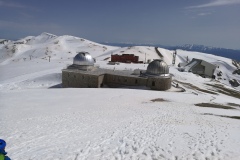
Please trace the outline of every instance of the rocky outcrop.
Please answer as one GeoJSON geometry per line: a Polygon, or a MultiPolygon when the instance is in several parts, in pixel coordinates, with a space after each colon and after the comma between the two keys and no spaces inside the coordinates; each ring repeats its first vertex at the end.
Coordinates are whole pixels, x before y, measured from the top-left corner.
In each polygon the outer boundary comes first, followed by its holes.
{"type": "Polygon", "coordinates": [[[238,87],[240,84],[236,79],[232,79],[228,82],[234,87],[238,87]]]}

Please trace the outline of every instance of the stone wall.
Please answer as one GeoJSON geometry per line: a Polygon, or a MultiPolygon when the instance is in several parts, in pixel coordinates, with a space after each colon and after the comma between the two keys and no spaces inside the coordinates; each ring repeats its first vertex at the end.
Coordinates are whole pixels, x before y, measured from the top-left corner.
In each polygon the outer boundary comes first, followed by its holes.
{"type": "Polygon", "coordinates": [[[62,74],[62,86],[65,87],[82,88],[96,88],[100,87],[99,80],[98,81],[99,76],[97,75],[92,75],[76,72],[71,72],[63,71],[62,74]]]}
{"type": "Polygon", "coordinates": [[[62,71],[62,87],[67,88],[65,87],[69,87],[68,84],[68,72],[64,71],[62,71]]]}
{"type": "Polygon", "coordinates": [[[109,85],[110,87],[127,86],[146,86],[147,80],[147,78],[137,77],[132,77],[121,75],[116,75],[106,74],[106,77],[105,84],[109,85]]]}
{"type": "Polygon", "coordinates": [[[166,77],[160,77],[162,78],[154,77],[149,77],[147,83],[147,87],[148,87],[154,90],[166,90],[171,88],[172,77],[170,76],[166,77]]]}
{"type": "Polygon", "coordinates": [[[135,76],[119,75],[105,74],[97,75],[89,74],[85,72],[75,72],[73,71],[71,72],[64,70],[62,72],[62,85],[65,89],[66,87],[79,88],[99,88],[103,86],[103,85],[107,85],[110,87],[132,86],[146,86],[154,90],[166,90],[171,88],[171,83],[172,79],[171,76],[165,77],[137,77],[139,76],[133,77],[135,76]]]}

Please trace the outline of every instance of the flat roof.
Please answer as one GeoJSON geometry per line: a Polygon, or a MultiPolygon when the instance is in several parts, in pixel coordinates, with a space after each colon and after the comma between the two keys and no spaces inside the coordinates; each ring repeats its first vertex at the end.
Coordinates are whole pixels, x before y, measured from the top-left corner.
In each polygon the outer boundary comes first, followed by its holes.
{"type": "Polygon", "coordinates": [[[94,70],[90,70],[86,71],[88,70],[74,69],[65,69],[61,70],[64,71],[78,73],[86,74],[91,75],[96,75],[96,76],[105,74],[118,75],[122,76],[135,77],[139,77],[146,78],[139,75],[135,75],[134,76],[133,71],[127,70],[113,70],[109,69],[97,68],[92,69],[94,70]]]}

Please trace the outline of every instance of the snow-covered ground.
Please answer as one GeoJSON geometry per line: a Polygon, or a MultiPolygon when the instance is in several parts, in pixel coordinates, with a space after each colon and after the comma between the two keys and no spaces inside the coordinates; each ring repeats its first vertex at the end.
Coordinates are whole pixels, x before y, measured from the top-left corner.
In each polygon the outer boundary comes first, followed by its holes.
{"type": "Polygon", "coordinates": [[[62,36],[58,37],[44,32],[41,36],[33,37],[27,37],[18,41],[25,44],[15,44],[19,50],[13,53],[11,48],[16,42],[10,41],[0,46],[0,124],[0,137],[7,141],[7,149],[9,157],[15,160],[36,159],[62,159],[66,160],[89,159],[197,159],[240,159],[240,120],[235,118],[240,116],[240,104],[238,88],[231,87],[226,81],[231,78],[240,79],[238,75],[231,75],[234,68],[230,59],[201,53],[178,50],[176,63],[183,62],[188,58],[200,58],[219,65],[223,75],[222,82],[205,78],[186,72],[179,72],[176,65],[171,65],[172,51],[159,48],[164,60],[169,64],[174,83],[178,83],[187,92],[174,92],[174,88],[164,92],[142,89],[114,88],[60,88],[61,80],[61,69],[72,63],[72,59],[77,51],[87,51],[97,59],[97,65],[103,68],[125,70],[146,69],[148,64],[131,64],[107,65],[106,59],[112,54],[133,53],[140,56],[140,60],[145,60],[145,52],[148,59],[158,59],[154,47],[148,47],[138,46],[121,48],[101,45],[84,39],[70,36],[62,36]],[[194,106],[199,103],[220,104],[234,108],[228,109],[194,106]],[[220,92],[216,85],[228,89],[220,92]],[[51,55],[51,62],[46,58],[51,55]],[[46,45],[49,49],[46,55],[46,45]],[[60,44],[56,49],[55,43],[60,44]],[[231,96],[230,92],[235,92],[231,96]]]}

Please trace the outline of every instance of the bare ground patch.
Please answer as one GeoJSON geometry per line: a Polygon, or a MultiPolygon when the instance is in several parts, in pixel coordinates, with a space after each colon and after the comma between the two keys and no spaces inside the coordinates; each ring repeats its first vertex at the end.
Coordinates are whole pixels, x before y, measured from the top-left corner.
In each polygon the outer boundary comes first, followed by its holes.
{"type": "Polygon", "coordinates": [[[228,105],[236,107],[240,107],[240,104],[232,103],[227,103],[228,105]]]}
{"type": "Polygon", "coordinates": [[[205,84],[212,87],[214,87],[214,89],[218,91],[218,92],[226,95],[231,96],[235,98],[239,98],[240,100],[240,92],[232,89],[227,88],[222,85],[218,84],[205,84]]]}
{"type": "Polygon", "coordinates": [[[199,104],[195,104],[195,106],[204,107],[216,108],[225,109],[236,109],[230,106],[218,104],[212,103],[197,103],[199,104]]]}
{"type": "Polygon", "coordinates": [[[230,116],[222,115],[218,115],[207,113],[202,114],[205,115],[210,115],[222,117],[229,118],[236,119],[240,120],[240,116],[230,116]]]}
{"type": "Polygon", "coordinates": [[[218,95],[216,92],[204,89],[200,88],[189,83],[182,82],[177,80],[173,80],[176,82],[183,85],[185,87],[190,89],[194,89],[205,93],[211,94],[218,95]]]}
{"type": "Polygon", "coordinates": [[[155,98],[157,99],[153,99],[150,101],[155,102],[164,102],[168,101],[162,98],[155,98]]]}

